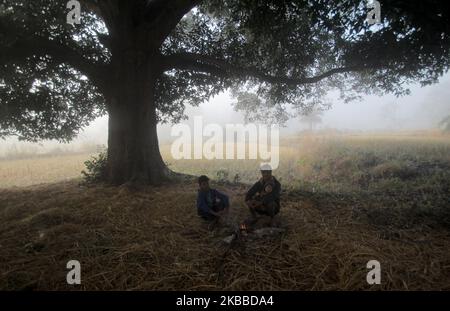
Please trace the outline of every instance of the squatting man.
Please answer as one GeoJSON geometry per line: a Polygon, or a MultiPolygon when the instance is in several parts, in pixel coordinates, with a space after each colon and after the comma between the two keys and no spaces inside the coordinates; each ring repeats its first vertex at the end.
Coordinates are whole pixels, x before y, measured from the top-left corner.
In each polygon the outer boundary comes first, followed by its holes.
{"type": "MultiPolygon", "coordinates": [[[[262,216],[268,216],[270,219],[270,226],[273,226],[275,216],[280,212],[280,200],[281,184],[272,174],[272,168],[267,164],[261,165],[261,177],[247,192],[245,196],[245,203],[251,215],[243,222],[244,228],[254,225],[262,216]]],[[[199,188],[197,196],[197,211],[199,216],[205,220],[210,221],[217,222],[229,213],[230,205],[229,197],[225,194],[209,186],[209,178],[203,174],[198,180],[199,188]]]]}

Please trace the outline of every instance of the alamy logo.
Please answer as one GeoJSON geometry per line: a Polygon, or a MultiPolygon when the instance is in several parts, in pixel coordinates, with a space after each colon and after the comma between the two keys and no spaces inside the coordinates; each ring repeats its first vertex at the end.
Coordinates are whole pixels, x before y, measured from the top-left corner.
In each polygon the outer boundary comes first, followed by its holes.
{"type": "Polygon", "coordinates": [[[67,262],[66,268],[71,270],[67,273],[66,280],[68,285],[77,285],[81,284],[81,265],[79,261],[77,260],[71,260],[67,262]]]}
{"type": "Polygon", "coordinates": [[[279,129],[278,125],[248,124],[225,124],[225,132],[223,127],[218,124],[207,124],[204,128],[202,116],[198,116],[194,118],[193,132],[188,124],[178,124],[173,126],[171,130],[171,136],[176,138],[171,147],[171,152],[172,156],[175,160],[184,159],[205,159],[210,160],[214,159],[261,160],[261,165],[268,164],[275,170],[279,164],[279,129]],[[204,142],[204,137],[209,138],[204,142]]]}
{"type": "Polygon", "coordinates": [[[373,1],[369,2],[368,1],[367,8],[371,9],[368,13],[366,19],[367,23],[370,25],[381,23],[381,6],[380,2],[376,0],[371,0],[373,1]]]}
{"type": "Polygon", "coordinates": [[[371,269],[367,274],[366,280],[369,285],[377,284],[377,285],[381,284],[381,265],[379,261],[375,260],[371,260],[366,264],[367,269],[371,269]]]}
{"type": "Polygon", "coordinates": [[[75,0],[70,0],[69,2],[68,0],[66,7],[71,10],[67,13],[66,20],[68,24],[72,25],[81,23],[81,6],[79,1],[75,0]]]}

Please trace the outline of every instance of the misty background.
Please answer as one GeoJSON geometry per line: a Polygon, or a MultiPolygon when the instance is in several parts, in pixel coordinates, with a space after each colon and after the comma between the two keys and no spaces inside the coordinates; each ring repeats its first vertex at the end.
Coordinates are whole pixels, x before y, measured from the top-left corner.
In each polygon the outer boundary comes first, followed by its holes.
{"type": "MultiPolygon", "coordinates": [[[[448,73],[441,78],[439,83],[424,87],[417,84],[410,85],[411,95],[396,98],[394,95],[376,96],[364,96],[362,100],[346,103],[339,99],[338,93],[329,93],[327,97],[332,106],[320,115],[320,122],[313,123],[313,129],[317,131],[326,130],[334,130],[347,132],[402,131],[427,130],[437,129],[441,120],[450,113],[450,74],[448,73]]],[[[0,141],[0,157],[4,157],[9,152],[15,153],[25,151],[35,153],[44,153],[52,150],[75,151],[92,150],[93,145],[107,145],[107,138],[108,116],[103,116],[95,121],[82,131],[75,140],[70,143],[60,143],[56,141],[44,141],[37,143],[19,141],[14,136],[0,141]]],[[[182,122],[192,124],[194,116],[202,116],[204,126],[208,123],[216,123],[222,125],[229,123],[244,123],[244,113],[235,111],[232,104],[235,101],[228,92],[224,92],[197,107],[192,107],[187,102],[186,111],[188,119],[182,122]]],[[[297,133],[304,130],[310,130],[311,124],[302,118],[298,117],[290,120],[280,130],[282,136],[297,133]]],[[[161,144],[168,143],[171,139],[171,124],[158,125],[159,140],[161,144]]]]}

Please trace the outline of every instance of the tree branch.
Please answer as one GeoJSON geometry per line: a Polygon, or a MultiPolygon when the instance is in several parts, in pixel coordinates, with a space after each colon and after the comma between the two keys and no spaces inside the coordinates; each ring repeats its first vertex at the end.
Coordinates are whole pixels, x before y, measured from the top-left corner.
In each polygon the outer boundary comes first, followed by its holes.
{"type": "Polygon", "coordinates": [[[110,34],[115,31],[114,27],[114,23],[117,17],[119,11],[118,4],[118,0],[79,0],[83,6],[83,8],[87,8],[87,10],[93,13],[102,19],[106,26],[110,34]]]}
{"type": "Polygon", "coordinates": [[[34,36],[30,38],[16,39],[11,43],[2,48],[2,54],[0,57],[0,63],[14,62],[29,57],[49,56],[57,62],[68,64],[85,75],[98,87],[102,90],[107,84],[106,80],[108,76],[107,71],[107,65],[98,64],[94,63],[86,58],[80,53],[66,45],[44,37],[34,36]]]}
{"type": "Polygon", "coordinates": [[[149,26],[151,30],[156,30],[158,34],[156,39],[161,42],[168,36],[180,21],[185,14],[186,14],[196,6],[203,1],[201,0],[154,0],[149,2],[147,11],[148,13],[147,17],[150,22],[149,26]],[[156,12],[155,14],[152,12],[156,12]]]}
{"type": "Polygon", "coordinates": [[[335,68],[318,75],[311,77],[294,78],[285,76],[275,76],[267,74],[254,67],[247,67],[235,65],[223,60],[217,59],[213,57],[209,56],[192,53],[179,53],[170,55],[164,57],[164,70],[176,69],[195,70],[207,72],[217,75],[228,77],[243,77],[241,78],[253,77],[265,82],[273,84],[280,84],[297,85],[314,83],[331,76],[335,74],[362,70],[366,68],[363,66],[351,66],[335,68]]]}

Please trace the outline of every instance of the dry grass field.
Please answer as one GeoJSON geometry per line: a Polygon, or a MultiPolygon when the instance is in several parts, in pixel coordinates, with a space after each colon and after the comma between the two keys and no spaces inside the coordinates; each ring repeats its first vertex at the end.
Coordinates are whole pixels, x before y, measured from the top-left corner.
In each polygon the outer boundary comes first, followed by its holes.
{"type": "Polygon", "coordinates": [[[450,138],[442,135],[345,135],[340,136],[310,135],[283,139],[280,168],[274,173],[283,182],[282,209],[276,224],[287,230],[280,236],[240,241],[231,245],[221,242],[247,214],[242,201],[247,185],[258,177],[257,163],[233,161],[172,161],[168,155],[168,146],[162,146],[164,157],[173,170],[197,175],[205,173],[215,179],[214,186],[230,195],[232,204],[230,217],[225,224],[214,226],[206,224],[197,217],[195,209],[196,184],[191,178],[133,192],[126,188],[103,185],[87,186],[80,184],[80,179],[64,179],[78,176],[88,155],[82,155],[0,162],[1,181],[0,198],[0,288],[10,290],[24,289],[161,290],[392,290],[450,290],[450,138]],[[66,262],[72,259],[78,259],[82,266],[82,284],[76,288],[66,284],[66,262]],[[366,281],[366,263],[373,258],[381,262],[382,285],[368,285],[366,281]],[[241,182],[233,182],[237,173],[241,182]]]}
{"type": "Polygon", "coordinates": [[[84,163],[90,156],[90,154],[76,154],[72,155],[63,155],[12,160],[0,160],[0,188],[17,187],[21,187],[45,183],[51,183],[68,180],[81,177],[81,171],[85,168],[84,163]]]}

